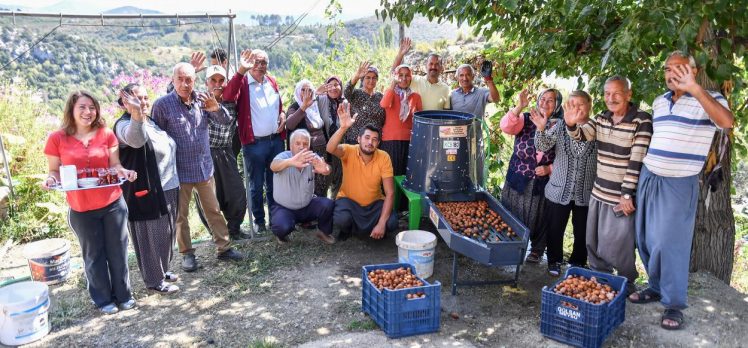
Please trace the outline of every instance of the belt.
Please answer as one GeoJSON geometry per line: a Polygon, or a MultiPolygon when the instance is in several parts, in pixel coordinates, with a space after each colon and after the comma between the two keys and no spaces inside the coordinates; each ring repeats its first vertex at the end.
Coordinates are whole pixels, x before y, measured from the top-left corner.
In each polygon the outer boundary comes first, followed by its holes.
{"type": "Polygon", "coordinates": [[[270,140],[274,139],[280,136],[280,134],[278,133],[273,133],[273,134],[265,136],[255,136],[254,139],[255,141],[259,141],[270,140]]]}

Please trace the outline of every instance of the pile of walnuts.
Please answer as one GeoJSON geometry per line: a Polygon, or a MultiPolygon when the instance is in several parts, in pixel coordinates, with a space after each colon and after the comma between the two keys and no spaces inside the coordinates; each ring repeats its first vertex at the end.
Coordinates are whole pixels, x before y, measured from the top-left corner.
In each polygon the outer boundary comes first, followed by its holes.
{"type": "MultiPolygon", "coordinates": [[[[412,274],[410,268],[401,267],[391,270],[387,270],[379,269],[368,272],[368,279],[378,290],[386,289],[393,290],[404,289],[422,286],[425,284],[418,279],[416,275],[412,274]]],[[[412,298],[420,298],[421,296],[426,297],[423,293],[413,294],[414,295],[420,295],[417,297],[412,298]]]]}
{"type": "Polygon", "coordinates": [[[491,241],[491,231],[501,234],[510,239],[512,239],[517,236],[516,232],[504,222],[499,214],[492,210],[486,201],[481,200],[479,201],[455,202],[437,202],[435,204],[449,224],[455,232],[476,240],[483,241],[491,241]]]}
{"type": "Polygon", "coordinates": [[[610,286],[599,283],[594,276],[589,279],[582,276],[574,275],[569,275],[567,278],[557,284],[554,289],[554,292],[563,295],[575,298],[593,304],[602,304],[610,302],[614,299],[617,294],[610,286]]]}

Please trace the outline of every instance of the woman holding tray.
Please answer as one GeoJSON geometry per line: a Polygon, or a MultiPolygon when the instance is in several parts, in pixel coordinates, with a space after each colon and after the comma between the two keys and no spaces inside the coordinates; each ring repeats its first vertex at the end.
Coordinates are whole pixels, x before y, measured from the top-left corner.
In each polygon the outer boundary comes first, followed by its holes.
{"type": "Polygon", "coordinates": [[[126,111],[114,124],[114,131],[120,144],[120,152],[122,164],[135,170],[140,174],[137,180],[123,185],[124,196],[129,212],[128,217],[130,234],[143,281],[148,289],[164,294],[173,293],[179,290],[178,286],[168,283],[178,280],[178,275],[169,272],[169,264],[173,256],[173,246],[176,234],[176,219],[179,182],[176,166],[176,142],[156,125],[149,117],[150,105],[146,88],[138,84],[129,84],[120,91],[119,103],[126,111]]]}
{"type": "MultiPolygon", "coordinates": [[[[105,314],[113,314],[119,311],[133,308],[135,305],[130,286],[127,258],[128,235],[126,222],[128,211],[120,187],[116,185],[94,189],[66,192],[69,207],[69,223],[80,243],[89,293],[95,305],[105,314]]],[[[99,103],[89,92],[77,91],[70,95],[65,105],[61,129],[50,134],[44,150],[48,160],[49,176],[43,183],[44,188],[51,188],[60,182],[60,166],[65,165],[74,165],[77,169],[94,168],[114,168],[119,176],[133,182],[137,177],[136,172],[122,167],[119,159],[118,142],[113,132],[105,126],[101,116],[99,103]]]]}

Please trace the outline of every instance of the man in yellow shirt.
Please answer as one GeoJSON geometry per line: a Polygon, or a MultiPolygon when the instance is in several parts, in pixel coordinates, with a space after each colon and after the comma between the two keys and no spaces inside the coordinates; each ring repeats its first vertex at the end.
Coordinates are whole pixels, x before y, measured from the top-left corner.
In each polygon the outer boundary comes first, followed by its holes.
{"type": "Polygon", "coordinates": [[[343,175],[341,187],[336,198],[333,216],[333,235],[342,240],[353,234],[359,236],[368,235],[374,239],[380,239],[384,237],[386,232],[393,232],[398,226],[396,215],[392,213],[394,202],[394,189],[393,170],[390,158],[386,152],[378,149],[381,135],[381,130],[372,125],[366,125],[358,136],[358,145],[340,144],[344,134],[355,123],[355,117],[350,116],[350,106],[347,101],[340,104],[337,111],[340,127],[331,137],[326,148],[329,153],[341,159],[343,175]]]}
{"type": "MultiPolygon", "coordinates": [[[[410,86],[413,91],[421,96],[423,110],[439,110],[450,109],[450,87],[445,83],[440,81],[439,78],[444,69],[441,58],[438,54],[432,53],[427,57],[426,64],[427,76],[420,76],[414,75],[410,86]]],[[[399,51],[392,66],[392,69],[402,64],[405,54],[411,50],[412,43],[410,38],[402,38],[399,51]]]]}

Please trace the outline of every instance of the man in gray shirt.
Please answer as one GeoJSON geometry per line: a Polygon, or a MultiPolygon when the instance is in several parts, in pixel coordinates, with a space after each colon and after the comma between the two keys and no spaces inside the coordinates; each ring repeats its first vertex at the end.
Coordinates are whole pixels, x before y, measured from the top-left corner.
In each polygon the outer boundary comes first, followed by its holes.
{"type": "Polygon", "coordinates": [[[485,107],[488,102],[497,102],[499,99],[499,93],[494,83],[491,75],[484,76],[484,80],[488,88],[474,87],[475,70],[470,64],[462,64],[456,71],[455,75],[459,84],[459,88],[453,90],[450,96],[450,103],[453,110],[472,114],[478,118],[483,118],[485,113],[485,107]]]}
{"type": "Polygon", "coordinates": [[[332,217],[334,202],[326,197],[315,197],[314,192],[314,174],[329,175],[331,168],[323,159],[310,150],[310,141],[311,137],[308,131],[304,129],[298,129],[291,134],[290,141],[290,150],[279,153],[272,161],[270,168],[273,173],[273,195],[274,203],[271,207],[271,230],[281,244],[289,243],[288,236],[294,229],[296,223],[303,223],[317,220],[319,228],[315,236],[327,244],[333,244],[336,240],[331,236],[332,230],[332,217]]]}

